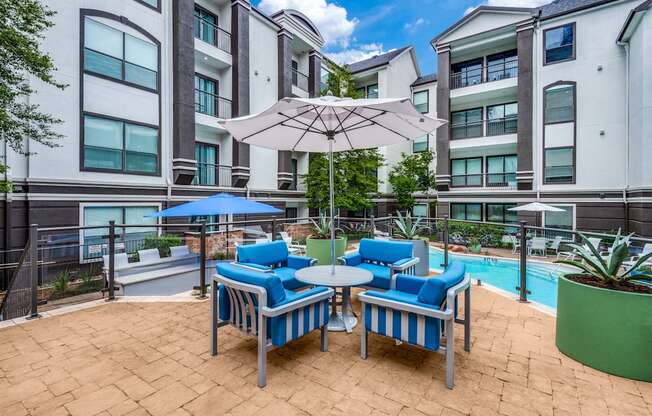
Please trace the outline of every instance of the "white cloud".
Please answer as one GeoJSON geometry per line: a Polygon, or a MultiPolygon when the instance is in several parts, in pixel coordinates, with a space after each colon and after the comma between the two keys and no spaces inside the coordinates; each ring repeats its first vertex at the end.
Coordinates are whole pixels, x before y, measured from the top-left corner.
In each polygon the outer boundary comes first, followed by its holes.
{"type": "Polygon", "coordinates": [[[295,9],[305,14],[318,28],[325,40],[326,46],[332,46],[336,45],[345,48],[349,46],[352,33],[359,22],[357,18],[348,18],[346,9],[326,0],[262,0],[259,5],[259,8],[270,14],[282,9],[295,9]]]}
{"type": "Polygon", "coordinates": [[[428,23],[428,20],[425,19],[421,17],[420,17],[413,22],[406,22],[404,25],[404,30],[408,31],[408,32],[412,33],[416,32],[419,27],[423,25],[428,23]]]}
{"type": "Polygon", "coordinates": [[[357,47],[347,49],[332,53],[327,54],[328,58],[339,64],[347,64],[360,61],[381,54],[395,50],[391,49],[386,51],[383,48],[383,44],[373,43],[368,44],[363,44],[357,47]]]}
{"type": "Polygon", "coordinates": [[[474,10],[481,5],[484,5],[500,7],[525,7],[530,8],[539,7],[543,5],[551,2],[553,0],[487,0],[475,6],[469,7],[465,10],[464,15],[466,15],[474,10]]]}

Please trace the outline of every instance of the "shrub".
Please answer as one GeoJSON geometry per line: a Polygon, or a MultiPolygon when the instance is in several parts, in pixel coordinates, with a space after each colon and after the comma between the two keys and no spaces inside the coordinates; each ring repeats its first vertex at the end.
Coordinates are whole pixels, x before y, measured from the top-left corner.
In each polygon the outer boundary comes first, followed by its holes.
{"type": "MultiPolygon", "coordinates": [[[[499,248],[503,246],[502,240],[502,236],[507,232],[505,228],[496,225],[486,224],[477,224],[454,221],[449,221],[448,225],[449,229],[449,235],[460,235],[465,241],[478,240],[482,246],[486,247],[499,248]]],[[[438,224],[441,230],[442,224],[438,224]]]]}
{"type": "Polygon", "coordinates": [[[170,247],[178,246],[182,244],[181,238],[175,235],[166,234],[159,236],[147,237],[144,242],[143,249],[150,249],[157,248],[161,257],[169,257],[171,254],[170,247]]]}
{"type": "Polygon", "coordinates": [[[60,273],[57,278],[53,283],[53,289],[55,293],[59,294],[63,294],[68,290],[70,282],[70,272],[66,270],[60,273]]]}

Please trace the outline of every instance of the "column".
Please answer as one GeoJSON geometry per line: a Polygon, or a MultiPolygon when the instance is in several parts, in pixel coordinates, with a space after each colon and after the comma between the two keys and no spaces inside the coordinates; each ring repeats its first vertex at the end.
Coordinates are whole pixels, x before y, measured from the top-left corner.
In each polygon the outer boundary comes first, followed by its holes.
{"type": "MultiPolygon", "coordinates": [[[[449,45],[437,46],[438,61],[437,100],[437,117],[450,120],[450,49],[449,45]]],[[[449,154],[450,140],[450,125],[447,123],[437,129],[436,151],[437,155],[436,178],[437,183],[436,187],[438,191],[448,191],[451,183],[449,154]]]]}
{"type": "MultiPolygon", "coordinates": [[[[248,115],[250,111],[249,37],[249,16],[252,4],[247,0],[232,0],[231,19],[231,38],[232,64],[232,87],[233,117],[248,115]]],[[[232,186],[241,188],[246,186],[250,177],[250,150],[249,145],[232,139],[232,186]]]]}
{"type": "MultiPolygon", "coordinates": [[[[292,41],[293,37],[291,33],[285,29],[280,29],[278,33],[278,99],[292,96],[292,41]]],[[[287,151],[278,151],[278,158],[277,181],[278,189],[282,190],[287,189],[291,186],[292,180],[291,157],[293,152],[287,151]]]]}
{"type": "Polygon", "coordinates": [[[318,51],[312,50],[309,54],[309,68],[308,79],[309,97],[320,97],[321,81],[321,63],[322,59],[321,55],[318,51]]]}
{"type": "Polygon", "coordinates": [[[534,86],[533,81],[533,19],[517,26],[518,75],[518,96],[517,147],[517,168],[516,177],[518,190],[532,190],[534,173],[533,168],[533,93],[534,86]]]}

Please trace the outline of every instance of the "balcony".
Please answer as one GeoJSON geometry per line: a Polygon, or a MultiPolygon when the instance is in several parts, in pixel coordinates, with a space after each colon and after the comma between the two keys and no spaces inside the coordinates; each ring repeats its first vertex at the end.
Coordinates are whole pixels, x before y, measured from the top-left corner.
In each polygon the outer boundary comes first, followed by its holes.
{"type": "Polygon", "coordinates": [[[518,60],[513,61],[503,62],[494,64],[484,65],[479,65],[467,68],[462,72],[451,73],[450,78],[450,90],[491,82],[518,77],[518,60]]]}
{"type": "Polygon", "coordinates": [[[232,187],[232,168],[231,166],[208,163],[197,163],[197,172],[192,183],[194,185],[209,186],[232,187]]]}
{"type": "Polygon", "coordinates": [[[518,117],[507,117],[509,118],[492,119],[475,121],[463,123],[458,123],[452,124],[450,128],[451,132],[450,136],[452,140],[485,137],[509,135],[517,133],[517,129],[518,117]]]}
{"type": "Polygon", "coordinates": [[[204,91],[199,89],[195,89],[195,112],[218,118],[227,119],[232,117],[232,101],[228,99],[209,92],[204,91]]]}
{"type": "Polygon", "coordinates": [[[296,95],[302,97],[307,97],[309,89],[308,75],[305,74],[296,69],[292,68],[292,92],[296,95]]]}
{"type": "Polygon", "coordinates": [[[214,24],[207,21],[196,15],[194,16],[194,28],[195,38],[199,39],[229,54],[231,53],[231,37],[230,33],[214,24]]]}
{"type": "Polygon", "coordinates": [[[231,44],[231,35],[223,29],[195,15],[194,26],[194,30],[195,66],[199,65],[208,66],[214,69],[220,70],[228,68],[232,66],[231,44]]]}
{"type": "Polygon", "coordinates": [[[476,188],[480,187],[491,188],[501,188],[516,189],[516,172],[499,172],[497,173],[483,173],[459,175],[451,175],[451,187],[460,188],[472,187],[476,188]]]}

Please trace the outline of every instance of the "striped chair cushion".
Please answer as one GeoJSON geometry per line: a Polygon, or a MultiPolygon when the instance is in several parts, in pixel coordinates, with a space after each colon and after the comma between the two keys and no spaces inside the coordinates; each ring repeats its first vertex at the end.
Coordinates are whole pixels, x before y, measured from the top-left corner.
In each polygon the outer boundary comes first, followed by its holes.
{"type": "Polygon", "coordinates": [[[365,305],[365,325],[366,329],[372,332],[426,348],[435,351],[439,349],[441,332],[440,331],[441,325],[439,319],[434,318],[366,303],[365,305]]]}
{"type": "Polygon", "coordinates": [[[290,341],[297,339],[311,331],[316,329],[328,323],[329,317],[329,304],[327,299],[318,303],[312,304],[277,317],[271,318],[271,324],[268,319],[268,335],[271,339],[274,346],[281,346],[290,341]]]}

